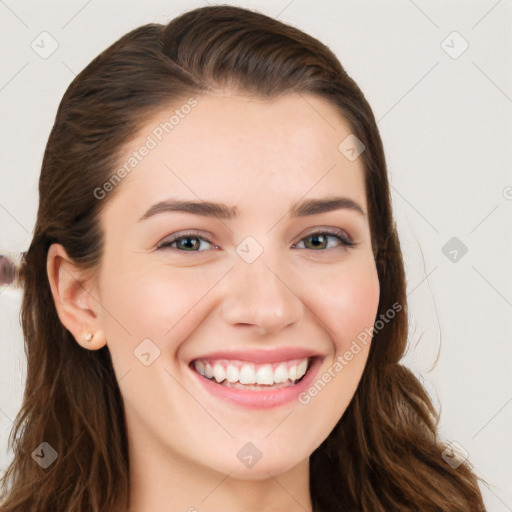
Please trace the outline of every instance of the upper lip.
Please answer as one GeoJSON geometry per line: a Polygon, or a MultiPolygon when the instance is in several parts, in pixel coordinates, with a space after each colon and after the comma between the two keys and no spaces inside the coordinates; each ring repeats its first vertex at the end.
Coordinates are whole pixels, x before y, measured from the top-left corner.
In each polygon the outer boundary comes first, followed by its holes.
{"type": "Polygon", "coordinates": [[[196,357],[191,361],[200,360],[221,360],[219,359],[247,361],[255,363],[270,363],[286,361],[294,359],[301,359],[306,358],[321,357],[321,354],[315,352],[309,349],[297,347],[279,347],[281,348],[268,349],[234,350],[213,352],[196,357]]]}

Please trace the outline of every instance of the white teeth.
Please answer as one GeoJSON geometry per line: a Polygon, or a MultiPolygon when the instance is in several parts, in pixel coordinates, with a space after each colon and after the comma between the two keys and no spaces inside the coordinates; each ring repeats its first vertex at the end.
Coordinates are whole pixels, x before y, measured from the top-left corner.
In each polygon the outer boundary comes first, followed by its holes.
{"type": "Polygon", "coordinates": [[[255,384],[256,382],[256,374],[254,368],[255,367],[251,364],[249,365],[243,365],[240,371],[239,378],[239,382],[242,384],[255,384]]]}
{"type": "Polygon", "coordinates": [[[300,364],[300,365],[297,369],[296,378],[297,380],[301,378],[306,374],[308,367],[308,362],[307,360],[300,364]]]}
{"type": "Polygon", "coordinates": [[[286,364],[282,363],[275,369],[274,374],[274,382],[277,383],[283,383],[287,381],[288,379],[288,371],[286,367],[286,364]]]}
{"type": "Polygon", "coordinates": [[[256,374],[256,383],[259,384],[271,385],[274,384],[274,377],[271,365],[267,364],[259,368],[256,374]]]}
{"type": "Polygon", "coordinates": [[[232,384],[238,383],[246,385],[269,385],[291,383],[303,377],[307,371],[308,363],[308,359],[304,359],[297,363],[289,366],[284,362],[277,365],[274,370],[272,364],[256,365],[239,361],[228,362],[227,366],[225,365],[226,361],[216,363],[212,366],[208,361],[195,360],[195,369],[202,375],[210,379],[214,379],[219,383],[226,381],[232,384]]]}
{"type": "Polygon", "coordinates": [[[215,379],[218,383],[222,382],[226,377],[226,372],[223,366],[217,363],[214,367],[213,371],[213,375],[215,379]]]}
{"type": "Polygon", "coordinates": [[[202,375],[204,376],[205,374],[205,366],[203,362],[199,360],[197,360],[195,366],[196,370],[202,375]]]}
{"type": "Polygon", "coordinates": [[[234,365],[230,364],[227,367],[226,374],[226,378],[230,383],[234,383],[238,381],[240,372],[238,368],[234,365]]]}
{"type": "Polygon", "coordinates": [[[307,360],[303,360],[297,367],[297,379],[301,378],[306,372],[307,368],[308,362],[307,360]]]}

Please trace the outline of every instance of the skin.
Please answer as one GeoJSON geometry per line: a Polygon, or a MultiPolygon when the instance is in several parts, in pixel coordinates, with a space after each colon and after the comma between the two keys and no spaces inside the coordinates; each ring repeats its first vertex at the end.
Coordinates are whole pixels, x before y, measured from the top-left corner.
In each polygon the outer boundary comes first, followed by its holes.
{"type": "MultiPolygon", "coordinates": [[[[378,308],[379,288],[368,219],[349,208],[294,219],[288,215],[291,205],[299,200],[344,196],[356,202],[367,212],[362,160],[349,161],[337,148],[352,130],[331,104],[316,97],[290,94],[273,101],[226,92],[195,96],[199,104],[124,178],[101,219],[106,238],[102,265],[92,276],[80,273],[61,246],[53,244],[48,255],[48,274],[60,319],[85,349],[95,350],[108,344],[126,409],[130,464],[130,511],[297,511],[312,510],[309,488],[309,457],[333,429],[354,395],[367,359],[369,344],[308,404],[292,403],[257,411],[226,403],[205,391],[187,365],[195,357],[215,350],[242,348],[309,347],[324,355],[319,375],[328,370],[364,329],[373,326],[378,308]],[[137,222],[152,204],[170,198],[217,201],[239,208],[240,215],[230,221],[177,212],[165,213],[137,222]],[[188,253],[183,243],[157,250],[157,244],[175,233],[195,229],[207,241],[189,240],[199,248],[188,253]],[[309,234],[323,227],[339,228],[358,245],[348,249],[333,235],[315,245],[309,234]],[[236,253],[237,245],[250,235],[263,247],[263,253],[250,265],[236,253]],[[162,351],[150,366],[143,365],[132,352],[147,337],[162,351]],[[250,440],[263,455],[250,469],[235,456],[250,440]],[[89,344],[83,338],[88,331],[96,333],[89,344]]],[[[161,121],[168,119],[179,105],[171,105],[141,127],[138,137],[127,145],[124,162],[161,121]]]]}

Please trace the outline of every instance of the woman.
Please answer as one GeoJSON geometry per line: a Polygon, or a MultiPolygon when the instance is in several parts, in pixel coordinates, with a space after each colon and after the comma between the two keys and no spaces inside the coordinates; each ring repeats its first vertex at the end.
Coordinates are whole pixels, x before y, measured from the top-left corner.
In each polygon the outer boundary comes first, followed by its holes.
{"type": "Polygon", "coordinates": [[[26,392],[13,434],[15,458],[4,477],[3,511],[230,511],[241,510],[388,511],[484,511],[476,478],[467,462],[447,464],[436,430],[437,415],[424,389],[410,371],[399,364],[407,342],[407,310],[403,261],[392,214],[384,152],[374,116],[361,91],[326,45],[296,29],[258,13],[227,5],[190,10],[165,26],[151,24],[133,30],[95,58],[74,80],[63,97],[45,152],[40,181],[40,202],[34,236],[19,273],[23,284],[22,321],[28,356],[26,392]]]}

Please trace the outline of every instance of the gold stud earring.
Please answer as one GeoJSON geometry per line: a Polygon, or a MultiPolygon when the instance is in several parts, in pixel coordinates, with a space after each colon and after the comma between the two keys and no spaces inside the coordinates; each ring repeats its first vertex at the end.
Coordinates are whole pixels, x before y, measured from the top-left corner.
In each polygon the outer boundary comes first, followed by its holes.
{"type": "Polygon", "coordinates": [[[93,338],[94,335],[91,333],[87,333],[84,338],[86,342],[91,342],[93,338]]]}

